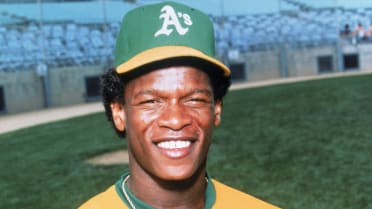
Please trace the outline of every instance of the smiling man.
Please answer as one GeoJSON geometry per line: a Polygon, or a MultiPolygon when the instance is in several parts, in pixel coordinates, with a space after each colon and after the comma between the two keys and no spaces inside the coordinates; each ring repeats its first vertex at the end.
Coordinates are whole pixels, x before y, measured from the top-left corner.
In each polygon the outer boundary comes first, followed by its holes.
{"type": "Polygon", "coordinates": [[[106,114],[119,135],[127,139],[130,171],[122,176],[113,186],[89,200],[79,208],[84,209],[145,209],[150,208],[169,209],[273,209],[277,207],[225,185],[211,178],[206,171],[207,154],[211,143],[213,129],[221,123],[222,101],[230,85],[230,70],[222,63],[214,58],[214,30],[208,16],[197,10],[175,2],[165,2],[157,4],[142,6],[127,13],[123,20],[115,49],[116,68],[109,71],[102,78],[103,87],[102,91],[106,114]]]}

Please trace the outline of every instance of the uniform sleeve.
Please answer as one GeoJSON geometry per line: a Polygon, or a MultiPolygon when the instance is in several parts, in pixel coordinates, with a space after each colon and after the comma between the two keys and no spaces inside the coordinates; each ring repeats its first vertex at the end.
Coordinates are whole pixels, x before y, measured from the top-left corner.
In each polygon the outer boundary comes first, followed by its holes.
{"type": "Polygon", "coordinates": [[[240,191],[223,184],[213,179],[213,183],[215,187],[216,193],[216,201],[214,206],[213,209],[225,209],[229,208],[238,209],[280,209],[280,208],[273,205],[257,198],[248,194],[244,193],[240,191]]]}

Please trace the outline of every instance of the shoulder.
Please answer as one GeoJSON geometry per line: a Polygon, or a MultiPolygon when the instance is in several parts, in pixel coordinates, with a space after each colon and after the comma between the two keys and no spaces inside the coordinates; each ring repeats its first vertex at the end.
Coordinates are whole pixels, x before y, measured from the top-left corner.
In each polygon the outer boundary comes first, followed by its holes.
{"type": "Polygon", "coordinates": [[[242,192],[219,182],[213,179],[212,181],[214,185],[216,193],[216,200],[215,204],[213,208],[216,209],[223,209],[227,208],[242,209],[279,209],[279,208],[250,195],[242,192]]]}
{"type": "Polygon", "coordinates": [[[120,198],[117,192],[116,191],[115,185],[114,185],[110,187],[105,191],[93,197],[86,202],[77,209],[108,209],[106,208],[115,209],[128,209],[124,203],[120,198]]]}

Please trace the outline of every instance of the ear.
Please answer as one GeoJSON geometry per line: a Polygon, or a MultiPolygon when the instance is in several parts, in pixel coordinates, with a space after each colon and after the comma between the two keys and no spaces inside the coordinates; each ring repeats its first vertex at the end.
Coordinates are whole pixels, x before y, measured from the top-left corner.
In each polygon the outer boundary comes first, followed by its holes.
{"type": "Polygon", "coordinates": [[[116,129],[120,131],[124,131],[125,129],[125,114],[124,107],[121,103],[117,102],[114,102],[110,104],[110,106],[112,113],[112,118],[115,125],[116,129]]]}
{"type": "Polygon", "coordinates": [[[214,126],[218,126],[219,125],[221,121],[222,105],[222,101],[220,100],[216,101],[215,100],[214,114],[215,118],[214,116],[214,126]]]}

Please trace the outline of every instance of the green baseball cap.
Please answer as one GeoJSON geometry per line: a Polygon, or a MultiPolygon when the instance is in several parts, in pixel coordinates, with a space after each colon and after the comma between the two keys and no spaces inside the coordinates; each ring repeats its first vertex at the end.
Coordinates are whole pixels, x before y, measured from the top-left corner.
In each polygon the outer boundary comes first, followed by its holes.
{"type": "Polygon", "coordinates": [[[115,51],[115,63],[117,73],[121,74],[129,72],[137,68],[150,63],[180,57],[191,57],[200,59],[211,63],[223,71],[225,76],[229,76],[230,72],[229,68],[215,58],[215,45],[213,24],[207,15],[198,10],[189,7],[185,5],[173,2],[162,2],[162,3],[146,5],[136,8],[130,11],[124,16],[117,39],[115,51]]]}

